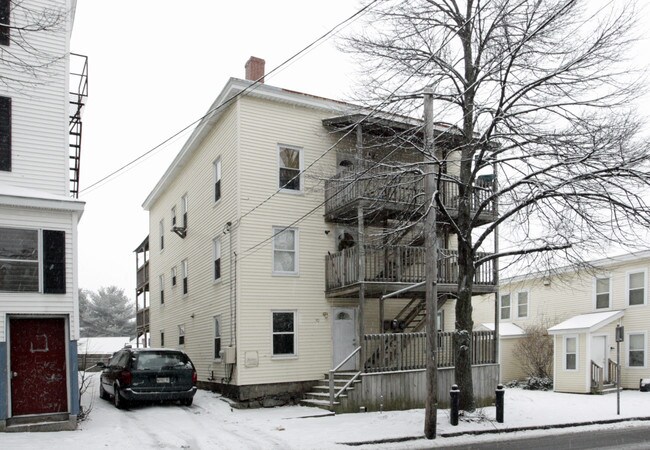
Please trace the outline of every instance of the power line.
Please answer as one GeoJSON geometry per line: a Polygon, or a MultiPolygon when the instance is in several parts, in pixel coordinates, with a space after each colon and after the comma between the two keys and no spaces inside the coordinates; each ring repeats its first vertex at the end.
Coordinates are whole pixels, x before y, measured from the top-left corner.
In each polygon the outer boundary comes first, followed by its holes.
{"type": "Polygon", "coordinates": [[[85,188],[81,189],[80,194],[87,191],[120,173],[126,169],[162,147],[207,117],[225,107],[239,97],[244,95],[248,92],[253,90],[260,84],[262,79],[266,77],[270,77],[302,55],[339,32],[343,28],[355,20],[369,10],[378,0],[373,1],[331,28],[325,33],[307,45],[267,73],[253,82],[248,86],[223,102],[186,126],[150,149],[136,158],[127,163],[85,188]]]}

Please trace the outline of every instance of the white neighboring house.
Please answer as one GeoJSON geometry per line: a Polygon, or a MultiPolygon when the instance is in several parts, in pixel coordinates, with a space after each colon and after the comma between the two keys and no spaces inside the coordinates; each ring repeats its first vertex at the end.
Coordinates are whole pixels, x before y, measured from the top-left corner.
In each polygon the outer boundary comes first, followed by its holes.
{"type": "Polygon", "coordinates": [[[85,57],[81,57],[83,71],[71,77],[69,44],[76,2],[72,0],[0,0],[0,431],[75,429],[79,406],[79,393],[77,371],[78,307],[77,260],[77,226],[84,209],[84,202],[77,200],[80,141],[80,118],[86,92],[85,57]],[[44,14],[49,23],[44,31],[34,24],[44,14]]]}
{"type": "MultiPolygon", "coordinates": [[[[555,392],[585,393],[603,391],[616,382],[617,366],[617,346],[615,330],[618,324],[623,327],[623,342],[619,343],[621,384],[625,389],[639,389],[641,380],[650,378],[650,365],[648,359],[650,332],[650,306],[648,302],[650,250],[592,261],[593,270],[579,270],[569,267],[561,268],[551,275],[536,273],[501,280],[499,301],[500,328],[516,326],[524,329],[531,324],[543,324],[554,341],[553,378],[555,392]]],[[[500,340],[501,382],[524,376],[519,365],[518,355],[513,351],[512,338],[502,336],[500,340]]],[[[475,322],[479,327],[492,316],[495,307],[493,298],[478,297],[473,301],[475,322]]]]}

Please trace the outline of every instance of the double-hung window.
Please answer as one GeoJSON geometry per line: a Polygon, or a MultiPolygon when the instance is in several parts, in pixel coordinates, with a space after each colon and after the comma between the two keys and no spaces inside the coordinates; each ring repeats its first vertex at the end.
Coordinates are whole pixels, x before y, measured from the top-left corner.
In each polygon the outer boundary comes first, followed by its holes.
{"type": "Polygon", "coordinates": [[[163,347],[165,346],[165,335],[164,330],[161,330],[160,333],[160,346],[163,347]]]}
{"type": "Polygon", "coordinates": [[[610,284],[611,282],[609,277],[604,278],[595,278],[595,309],[605,309],[610,308],[610,299],[611,295],[610,290],[610,284]]]}
{"type": "Polygon", "coordinates": [[[213,262],[214,260],[213,268],[213,272],[214,280],[216,281],[221,279],[221,242],[219,238],[213,239],[213,262]]]}
{"type": "Polygon", "coordinates": [[[565,370],[577,370],[578,350],[578,338],[575,336],[565,336],[564,341],[564,366],[565,370]]]}
{"type": "Polygon", "coordinates": [[[293,311],[277,311],[272,313],[272,334],[273,356],[287,356],[296,354],[296,342],[295,321],[296,313],[293,311]]]}
{"type": "MultiPolygon", "coordinates": [[[[0,171],[11,171],[12,167],[12,98],[0,96],[0,171]]],[[[0,31],[0,42],[2,35],[0,31]]]]}
{"type": "Polygon", "coordinates": [[[66,240],[64,231],[8,228],[0,228],[0,292],[42,292],[48,294],[62,294],[66,292],[66,240]]]}
{"type": "Polygon", "coordinates": [[[221,352],[221,330],[220,321],[221,323],[220,317],[214,317],[214,359],[216,360],[221,359],[220,350],[221,352]]]}
{"type": "Polygon", "coordinates": [[[646,350],[647,340],[646,333],[643,332],[639,333],[628,333],[628,367],[639,367],[643,368],[646,367],[646,350]]]}
{"type": "Polygon", "coordinates": [[[511,295],[509,294],[504,294],[506,295],[501,295],[500,300],[500,319],[505,320],[510,319],[511,301],[511,295]]]}
{"type": "Polygon", "coordinates": [[[181,266],[182,264],[182,278],[183,290],[183,294],[187,294],[188,292],[188,262],[187,260],[183,260],[181,266]]]}
{"type": "Polygon", "coordinates": [[[528,317],[528,291],[517,292],[517,318],[524,318],[528,317]]]}
{"type": "Polygon", "coordinates": [[[279,178],[279,188],[285,191],[289,191],[300,192],[302,189],[302,177],[301,173],[302,167],[302,148],[279,145],[278,150],[279,178]]]}
{"type": "Polygon", "coordinates": [[[293,275],[298,274],[298,230],[294,229],[278,227],[273,227],[273,274],[284,274],[293,275]]]}
{"type": "Polygon", "coordinates": [[[160,275],[159,277],[160,293],[160,303],[161,305],[165,303],[164,281],[164,275],[160,275]]]}
{"type": "Polygon", "coordinates": [[[185,325],[183,324],[179,325],[178,326],[178,345],[184,345],[185,343],[185,325]]]}
{"type": "Polygon", "coordinates": [[[214,163],[214,178],[215,182],[214,187],[214,201],[216,202],[220,200],[221,196],[221,172],[222,166],[221,159],[217,159],[214,163]]]}
{"type": "Polygon", "coordinates": [[[162,251],[164,248],[164,220],[161,220],[159,223],[159,227],[160,245],[160,250],[162,251]]]}
{"type": "Polygon", "coordinates": [[[187,228],[188,224],[188,199],[187,194],[182,197],[181,202],[182,206],[183,226],[185,228],[187,228]]]}
{"type": "Polygon", "coordinates": [[[628,306],[642,305],[646,304],[646,291],[645,287],[646,283],[646,270],[640,270],[642,271],[628,272],[627,277],[628,299],[628,306]]]}
{"type": "Polygon", "coordinates": [[[171,270],[171,281],[172,287],[175,287],[177,282],[177,270],[175,265],[171,270]]]}
{"type": "Polygon", "coordinates": [[[171,215],[172,227],[174,227],[177,225],[176,210],[176,206],[173,206],[171,209],[171,215]]]}

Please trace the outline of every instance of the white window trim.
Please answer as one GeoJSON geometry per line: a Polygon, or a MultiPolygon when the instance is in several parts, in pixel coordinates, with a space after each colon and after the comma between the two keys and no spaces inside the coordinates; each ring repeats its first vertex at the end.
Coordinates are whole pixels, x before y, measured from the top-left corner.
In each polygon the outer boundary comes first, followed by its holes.
{"type": "Polygon", "coordinates": [[[222,158],[220,157],[213,162],[213,202],[215,205],[221,202],[223,195],[223,183],[221,183],[220,190],[220,196],[219,200],[214,201],[215,193],[216,183],[222,180],[222,158]]]}
{"type": "Polygon", "coordinates": [[[164,306],[165,302],[164,300],[165,280],[164,274],[160,274],[162,275],[159,275],[159,288],[160,298],[159,298],[161,306],[164,306]]]}
{"type": "Polygon", "coordinates": [[[512,293],[500,293],[499,296],[499,320],[511,320],[512,316],[512,297],[513,297],[512,293]],[[503,305],[503,297],[506,297],[504,296],[508,296],[510,300],[508,308],[509,310],[507,319],[502,317],[502,312],[504,308],[503,305]]]}
{"type": "Polygon", "coordinates": [[[271,335],[270,344],[271,346],[270,351],[272,360],[276,360],[297,359],[299,354],[298,347],[298,334],[297,330],[298,326],[298,314],[297,310],[282,309],[278,310],[271,310],[270,321],[270,337],[271,335]],[[273,327],[273,315],[276,313],[292,313],[294,318],[293,325],[293,334],[294,354],[283,354],[275,355],[273,352],[273,338],[274,334],[273,327]]]}
{"type": "Polygon", "coordinates": [[[612,300],[613,296],[612,289],[612,278],[611,274],[606,274],[594,277],[592,283],[592,290],[593,294],[592,298],[593,304],[593,309],[596,311],[603,311],[612,309],[612,300]],[[604,308],[597,308],[597,297],[598,293],[597,288],[597,280],[608,279],[609,281],[609,288],[608,293],[609,299],[609,303],[608,307],[604,308]]]}
{"type": "Polygon", "coordinates": [[[648,346],[647,331],[639,331],[637,332],[626,332],[625,358],[626,368],[631,369],[646,369],[648,366],[648,346]],[[629,356],[630,348],[630,335],[643,335],[643,340],[644,346],[643,350],[644,354],[643,366],[630,366],[629,356]]]}
{"type": "MultiPolygon", "coordinates": [[[[221,344],[221,351],[224,348],[223,343],[223,335],[221,315],[216,315],[218,316],[213,316],[213,340],[212,344],[213,348],[213,357],[215,353],[215,348],[214,344],[217,336],[217,330],[219,330],[219,336],[221,344]]],[[[221,362],[222,360],[221,356],[213,358],[215,362],[221,362]]]]}
{"type": "Polygon", "coordinates": [[[177,270],[176,266],[172,266],[170,274],[171,278],[170,280],[172,289],[176,287],[178,284],[178,277],[177,270]],[[176,282],[173,281],[175,280],[176,282]]]}
{"type": "Polygon", "coordinates": [[[171,223],[172,227],[176,226],[178,225],[177,221],[176,206],[175,204],[171,209],[171,223]]]}
{"type": "Polygon", "coordinates": [[[579,336],[575,334],[569,335],[563,335],[563,351],[562,355],[563,361],[563,370],[571,372],[577,372],[580,366],[579,351],[579,345],[580,343],[579,336]],[[567,339],[576,339],[576,348],[575,352],[576,358],[575,357],[576,363],[576,368],[572,369],[567,368],[567,339]]]}
{"type": "MultiPolygon", "coordinates": [[[[516,311],[515,317],[521,319],[530,317],[530,294],[529,290],[528,290],[517,291],[516,296],[517,302],[516,307],[516,311]],[[525,316],[520,316],[519,313],[519,294],[521,294],[522,293],[526,293],[526,312],[527,312],[525,316]]],[[[512,302],[512,297],[511,299],[511,304],[512,302]]]]}
{"type": "Polygon", "coordinates": [[[159,333],[160,345],[160,347],[165,347],[165,330],[163,329],[161,329],[159,333]]]}
{"type": "Polygon", "coordinates": [[[299,234],[299,229],[295,228],[279,226],[273,226],[272,229],[273,237],[271,241],[272,245],[271,244],[272,249],[271,253],[272,275],[275,276],[299,276],[299,241],[300,243],[299,234]],[[281,233],[286,231],[294,231],[294,251],[295,257],[294,262],[295,264],[294,271],[275,271],[275,237],[281,233]]]}
{"type": "Polygon", "coordinates": [[[213,284],[220,283],[223,279],[223,261],[221,249],[221,239],[222,238],[218,237],[213,239],[213,249],[212,270],[212,274],[213,284]],[[219,278],[215,278],[215,272],[214,263],[217,258],[218,255],[220,260],[221,260],[220,265],[221,272],[219,278]]]}
{"type": "Polygon", "coordinates": [[[164,229],[164,219],[161,219],[159,223],[159,244],[160,250],[161,254],[164,250],[164,246],[165,248],[164,241],[165,236],[164,229]]]}
{"type": "Polygon", "coordinates": [[[186,335],[185,324],[179,324],[178,327],[178,339],[177,344],[179,347],[183,347],[186,343],[186,335]],[[180,339],[181,335],[183,338],[183,344],[180,344],[180,339]]]}
{"type": "Polygon", "coordinates": [[[639,269],[631,270],[626,272],[626,279],[625,302],[625,307],[639,307],[647,305],[648,285],[648,279],[647,268],[639,269]],[[643,303],[636,305],[630,305],[630,295],[629,297],[630,289],[630,276],[637,273],[644,273],[644,288],[643,303]]]}
{"type": "Polygon", "coordinates": [[[293,145],[282,144],[278,143],[276,148],[277,166],[277,175],[278,187],[279,191],[283,193],[287,193],[295,195],[302,195],[304,192],[304,178],[303,174],[304,166],[304,149],[301,147],[293,145]],[[285,148],[291,150],[295,150],[299,152],[299,190],[287,189],[283,188],[280,184],[280,179],[279,174],[281,166],[281,162],[280,151],[285,148]]]}
{"type": "Polygon", "coordinates": [[[189,222],[189,214],[188,209],[189,205],[188,200],[188,196],[186,192],[181,198],[181,206],[182,204],[181,213],[181,217],[183,222],[181,226],[183,227],[187,227],[189,222]]]}
{"type": "Polygon", "coordinates": [[[181,262],[181,283],[182,287],[186,278],[187,280],[187,292],[183,292],[182,296],[188,296],[189,294],[189,274],[188,261],[189,260],[185,259],[181,262]]]}

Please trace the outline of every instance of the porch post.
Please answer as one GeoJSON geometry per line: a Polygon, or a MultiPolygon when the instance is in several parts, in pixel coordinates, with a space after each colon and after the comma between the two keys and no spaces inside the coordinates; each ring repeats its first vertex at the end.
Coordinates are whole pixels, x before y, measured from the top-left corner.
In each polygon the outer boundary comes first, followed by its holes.
{"type": "MultiPolygon", "coordinates": [[[[495,312],[494,347],[494,361],[497,365],[499,362],[499,332],[500,310],[499,299],[500,301],[499,272],[499,258],[493,260],[493,278],[496,287],[495,298],[495,312]]],[[[497,176],[497,167],[496,162],[492,162],[493,170],[493,178],[492,182],[493,196],[497,191],[498,187],[497,176]]],[[[499,242],[498,235],[499,237],[498,225],[496,225],[494,233],[494,253],[499,254],[499,242]]],[[[498,217],[498,202],[494,199],[494,211],[495,217],[498,217]]]]}
{"type": "Polygon", "coordinates": [[[358,273],[360,286],[359,289],[359,318],[358,322],[359,344],[361,346],[359,370],[364,371],[364,368],[366,359],[364,342],[363,342],[365,331],[364,321],[365,299],[365,244],[364,221],[364,210],[362,205],[359,205],[357,210],[358,222],[358,243],[359,247],[358,256],[358,273]]]}

